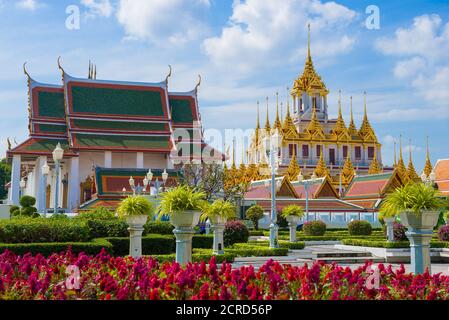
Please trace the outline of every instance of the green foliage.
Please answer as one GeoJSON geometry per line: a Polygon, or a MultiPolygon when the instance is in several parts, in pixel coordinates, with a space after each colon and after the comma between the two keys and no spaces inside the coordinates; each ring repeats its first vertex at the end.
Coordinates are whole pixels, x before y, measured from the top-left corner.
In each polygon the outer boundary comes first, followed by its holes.
{"type": "Polygon", "coordinates": [[[249,233],[250,236],[264,236],[264,232],[261,230],[250,230],[249,233]]]}
{"type": "Polygon", "coordinates": [[[118,212],[119,217],[123,218],[131,216],[137,216],[141,215],[154,216],[154,207],[152,203],[143,196],[130,196],[122,201],[117,209],[117,214],[118,212]]]}
{"type": "Polygon", "coordinates": [[[184,185],[169,190],[163,193],[161,197],[160,210],[160,218],[165,215],[172,215],[176,213],[182,213],[186,211],[201,211],[205,204],[205,193],[184,185]]]}
{"type": "Polygon", "coordinates": [[[372,228],[371,224],[367,221],[361,220],[354,220],[356,221],[351,221],[348,225],[348,230],[350,235],[357,236],[370,236],[372,233],[372,228]]]}
{"type": "Polygon", "coordinates": [[[205,249],[209,249],[213,247],[213,235],[195,235],[192,240],[192,247],[194,248],[205,249]]]}
{"type": "Polygon", "coordinates": [[[116,219],[116,218],[115,214],[104,207],[99,207],[93,209],[89,211],[83,212],[78,215],[73,219],[86,220],[109,220],[116,219]]]}
{"type": "Polygon", "coordinates": [[[233,254],[238,257],[254,257],[259,256],[257,257],[270,256],[287,256],[289,249],[287,248],[278,248],[272,249],[267,246],[269,245],[257,245],[246,243],[237,243],[224,250],[233,254]]]}
{"type": "Polygon", "coordinates": [[[149,221],[144,225],[145,233],[146,234],[156,234],[169,235],[173,235],[174,226],[169,222],[155,221],[149,221]]]}
{"type": "MultiPolygon", "coordinates": [[[[213,255],[212,250],[200,249],[193,249],[192,260],[194,262],[201,262],[205,261],[207,263],[213,257],[215,257],[216,263],[221,263],[225,262],[234,263],[235,255],[226,252],[222,255],[213,255]]],[[[151,255],[152,258],[157,259],[160,263],[169,262],[173,262],[177,259],[175,254],[171,254],[169,255],[151,255]]]]}
{"type": "MultiPolygon", "coordinates": [[[[384,248],[410,248],[410,242],[406,241],[389,242],[385,240],[379,241],[381,240],[373,240],[353,239],[345,239],[341,242],[346,245],[359,246],[369,247],[384,248]]],[[[449,248],[449,242],[435,241],[431,241],[430,246],[433,248],[449,248]]]]}
{"type": "Polygon", "coordinates": [[[228,247],[236,243],[246,243],[248,240],[249,236],[249,232],[246,226],[240,221],[234,220],[236,221],[228,221],[225,226],[224,233],[224,243],[225,247],[228,247]]]}
{"type": "Polygon", "coordinates": [[[30,196],[22,196],[19,201],[20,205],[24,208],[33,207],[36,203],[36,199],[34,197],[30,196]]]}
{"type": "Polygon", "coordinates": [[[28,217],[35,218],[39,217],[37,210],[34,206],[36,202],[36,198],[29,196],[22,196],[19,202],[20,202],[21,207],[15,206],[11,207],[10,210],[11,217],[28,217]]]}
{"type": "Polygon", "coordinates": [[[443,205],[443,203],[438,196],[438,191],[432,187],[432,186],[420,183],[410,183],[403,187],[398,188],[386,197],[385,201],[382,203],[380,211],[383,217],[393,217],[403,212],[411,212],[418,215],[423,211],[440,209],[443,205]]]}
{"type": "Polygon", "coordinates": [[[304,235],[309,236],[324,236],[327,227],[325,223],[322,221],[311,221],[304,223],[302,229],[304,233],[304,235]]]}
{"type": "Polygon", "coordinates": [[[11,206],[9,211],[11,216],[19,216],[20,214],[20,207],[15,205],[11,206]]]}
{"type": "Polygon", "coordinates": [[[253,206],[249,208],[246,212],[246,218],[252,221],[254,225],[254,227],[257,231],[259,228],[259,220],[263,218],[264,216],[264,211],[262,207],[258,205],[253,205],[253,206]]]}
{"type": "Polygon", "coordinates": [[[223,199],[219,199],[212,203],[212,204],[204,206],[203,211],[203,213],[201,217],[201,221],[206,221],[207,219],[211,219],[211,220],[217,217],[221,217],[227,220],[231,219],[236,217],[236,208],[231,202],[222,200],[223,199]]]}
{"type": "Polygon", "coordinates": [[[28,243],[10,244],[0,243],[0,253],[6,250],[8,250],[18,255],[24,255],[30,253],[33,255],[40,254],[47,257],[55,253],[60,253],[65,252],[70,249],[75,254],[83,252],[89,255],[95,255],[101,252],[102,249],[104,248],[107,252],[112,254],[112,245],[108,241],[101,239],[97,239],[92,242],[80,242],[58,243],[28,243]]]}
{"type": "Polygon", "coordinates": [[[53,220],[42,218],[38,218],[34,219],[30,218],[23,218],[19,219],[5,220],[0,221],[0,243],[35,243],[58,242],[85,242],[92,239],[85,224],[81,224],[70,220],[53,220]]]}
{"type": "MultiPolygon", "coordinates": [[[[285,241],[281,240],[280,242],[279,240],[279,246],[280,248],[284,248],[292,250],[301,250],[305,248],[305,243],[303,242],[295,242],[285,241]]],[[[254,246],[269,246],[269,241],[251,241],[247,243],[254,246]]]]}
{"type": "Polygon", "coordinates": [[[5,199],[7,196],[6,184],[10,181],[11,173],[11,166],[7,163],[7,159],[5,158],[0,161],[0,200],[5,199]]]}
{"type": "Polygon", "coordinates": [[[129,236],[128,228],[128,224],[124,220],[115,218],[111,220],[86,220],[85,223],[88,229],[89,235],[92,238],[119,237],[125,237],[129,236]]]}
{"type": "MultiPolygon", "coordinates": [[[[142,238],[142,251],[143,255],[164,254],[170,254],[175,252],[175,241],[174,236],[164,235],[148,235],[142,238]]],[[[128,237],[120,237],[118,238],[106,238],[107,241],[112,244],[113,251],[114,255],[119,256],[125,256],[129,254],[130,241],[128,237]]]]}
{"type": "Polygon", "coordinates": [[[281,215],[282,217],[287,218],[291,216],[293,216],[300,217],[300,218],[304,217],[304,211],[302,208],[302,207],[295,205],[289,205],[282,210],[281,215]]]}

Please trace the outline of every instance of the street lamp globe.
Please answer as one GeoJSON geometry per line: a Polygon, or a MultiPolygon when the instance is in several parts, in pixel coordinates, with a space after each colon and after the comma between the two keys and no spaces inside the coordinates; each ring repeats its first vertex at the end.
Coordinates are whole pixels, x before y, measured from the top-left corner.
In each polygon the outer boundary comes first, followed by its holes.
{"type": "Polygon", "coordinates": [[[169,175],[166,170],[167,169],[165,169],[162,175],[162,177],[164,184],[167,182],[169,175]]]}
{"type": "Polygon", "coordinates": [[[135,181],[133,177],[131,176],[129,180],[129,184],[132,189],[135,188],[135,181]]]}
{"type": "Polygon", "coordinates": [[[147,180],[148,178],[149,183],[151,183],[153,179],[153,175],[154,176],[150,168],[146,176],[147,180]]]}
{"type": "Polygon", "coordinates": [[[425,183],[426,182],[428,177],[427,176],[424,172],[423,172],[421,176],[420,177],[423,183],[424,182],[425,183]]]}
{"type": "Polygon", "coordinates": [[[54,161],[56,162],[60,162],[63,158],[64,154],[64,150],[62,148],[60,143],[58,143],[56,147],[52,153],[54,161]]]}
{"type": "Polygon", "coordinates": [[[42,171],[43,175],[49,175],[50,171],[50,168],[47,162],[42,166],[42,171]]]}

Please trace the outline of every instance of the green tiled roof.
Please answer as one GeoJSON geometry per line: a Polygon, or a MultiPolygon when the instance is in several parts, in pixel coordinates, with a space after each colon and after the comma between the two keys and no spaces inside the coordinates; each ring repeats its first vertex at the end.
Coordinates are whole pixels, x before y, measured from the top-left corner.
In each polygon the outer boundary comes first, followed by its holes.
{"type": "Polygon", "coordinates": [[[34,151],[38,152],[47,151],[52,152],[56,147],[58,143],[61,143],[61,147],[65,150],[69,149],[68,141],[65,139],[35,139],[32,144],[28,145],[24,148],[26,152],[27,151],[34,151]]]}
{"type": "Polygon", "coordinates": [[[51,92],[39,91],[38,94],[39,111],[38,112],[40,117],[46,117],[65,118],[64,97],[64,92],[51,92]]]}
{"type": "Polygon", "coordinates": [[[373,174],[374,175],[357,176],[354,178],[354,182],[369,181],[388,180],[392,176],[393,172],[387,172],[389,173],[373,174]]]}
{"type": "Polygon", "coordinates": [[[67,130],[65,129],[67,129],[66,125],[45,124],[44,124],[36,124],[36,128],[37,132],[42,133],[62,134],[65,134],[67,130]]]}
{"type": "Polygon", "coordinates": [[[99,135],[79,134],[75,134],[75,147],[86,148],[109,148],[138,149],[170,149],[170,142],[169,137],[164,136],[160,137],[132,136],[117,136],[99,135]]]}
{"type": "Polygon", "coordinates": [[[145,90],[118,89],[108,88],[100,88],[72,86],[72,95],[73,111],[79,113],[92,113],[105,115],[109,114],[135,116],[163,116],[163,109],[162,100],[160,92],[145,90]]]}
{"type": "Polygon", "coordinates": [[[177,123],[191,123],[195,120],[194,119],[190,102],[188,99],[175,99],[171,98],[170,102],[172,113],[173,122],[176,124],[177,123]]]}
{"type": "Polygon", "coordinates": [[[86,120],[76,119],[72,121],[76,128],[90,129],[94,129],[107,130],[107,129],[114,130],[121,130],[128,131],[126,130],[143,131],[168,131],[167,125],[163,123],[152,123],[132,122],[104,121],[86,120]]]}

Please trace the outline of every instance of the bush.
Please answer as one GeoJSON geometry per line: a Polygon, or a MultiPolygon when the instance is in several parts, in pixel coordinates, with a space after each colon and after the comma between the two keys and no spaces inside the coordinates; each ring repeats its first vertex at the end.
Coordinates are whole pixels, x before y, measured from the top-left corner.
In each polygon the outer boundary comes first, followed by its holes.
{"type": "Polygon", "coordinates": [[[449,241],[449,225],[443,225],[438,231],[438,237],[440,241],[449,241]]]}
{"type": "Polygon", "coordinates": [[[397,241],[407,241],[407,237],[406,234],[407,228],[401,224],[396,222],[393,225],[394,240],[397,241]]]}
{"type": "Polygon", "coordinates": [[[36,199],[34,197],[30,196],[22,196],[20,200],[19,201],[20,205],[25,208],[28,207],[33,207],[36,203],[36,199]]]}
{"type": "Polygon", "coordinates": [[[250,230],[249,233],[250,236],[264,236],[264,232],[261,230],[250,230]]]}
{"type": "Polygon", "coordinates": [[[264,212],[262,207],[258,205],[255,205],[251,207],[246,211],[246,218],[252,221],[255,229],[258,230],[259,228],[259,220],[263,218],[264,216],[264,212]]]}
{"type": "Polygon", "coordinates": [[[78,215],[73,219],[86,220],[110,220],[117,219],[114,213],[110,211],[104,207],[99,207],[93,209],[89,211],[83,212],[78,215]]]}
{"type": "Polygon", "coordinates": [[[47,257],[55,253],[59,253],[64,252],[70,249],[75,254],[83,252],[88,255],[97,255],[104,248],[108,253],[112,254],[112,245],[107,241],[103,239],[97,239],[92,242],[83,243],[81,242],[76,243],[72,242],[68,243],[28,243],[10,244],[0,243],[0,254],[7,250],[11,251],[17,255],[24,255],[28,253],[35,255],[40,254],[47,257]]]}
{"type": "Polygon", "coordinates": [[[89,235],[92,238],[121,237],[125,237],[129,236],[128,225],[125,221],[120,219],[115,218],[112,220],[90,220],[84,221],[88,229],[89,235]]]}
{"type": "Polygon", "coordinates": [[[213,246],[213,235],[195,235],[192,240],[192,246],[193,248],[204,249],[211,249],[213,246]]]}
{"type": "Polygon", "coordinates": [[[324,236],[327,227],[325,223],[322,221],[309,221],[304,223],[302,229],[304,233],[304,235],[309,236],[324,236]]]}
{"type": "Polygon", "coordinates": [[[149,221],[144,225],[145,233],[146,234],[158,234],[169,235],[173,235],[174,226],[169,222],[163,222],[159,221],[153,222],[155,221],[149,221]]]}
{"type": "Polygon", "coordinates": [[[288,228],[288,222],[284,216],[280,215],[278,215],[277,218],[277,224],[279,228],[288,228]]]}
{"type": "Polygon", "coordinates": [[[30,217],[35,218],[39,217],[38,211],[37,208],[33,207],[35,205],[36,201],[37,200],[33,197],[29,196],[22,196],[19,202],[21,206],[21,207],[16,206],[12,206],[10,209],[10,213],[12,217],[30,217]]]}
{"type": "Polygon", "coordinates": [[[228,247],[236,243],[246,243],[248,240],[249,236],[249,232],[247,228],[241,221],[235,220],[233,221],[228,221],[225,226],[224,233],[224,244],[227,248],[228,247]]]}
{"type": "Polygon", "coordinates": [[[372,228],[371,224],[367,221],[361,220],[354,220],[356,221],[351,221],[348,225],[348,230],[350,235],[354,235],[356,236],[361,235],[370,236],[372,233],[372,228]]]}
{"type": "Polygon", "coordinates": [[[16,219],[0,221],[0,243],[38,243],[61,242],[86,242],[91,240],[92,238],[89,234],[89,230],[86,224],[77,223],[76,221],[66,220],[53,220],[41,218],[34,219],[28,218],[24,218],[22,219],[16,219]]]}
{"type": "MultiPolygon", "coordinates": [[[[142,255],[155,255],[170,254],[175,252],[175,243],[174,236],[162,235],[149,235],[142,238],[142,255]]],[[[113,254],[117,256],[127,256],[129,253],[129,237],[123,237],[119,238],[105,238],[112,246],[113,254]]]]}

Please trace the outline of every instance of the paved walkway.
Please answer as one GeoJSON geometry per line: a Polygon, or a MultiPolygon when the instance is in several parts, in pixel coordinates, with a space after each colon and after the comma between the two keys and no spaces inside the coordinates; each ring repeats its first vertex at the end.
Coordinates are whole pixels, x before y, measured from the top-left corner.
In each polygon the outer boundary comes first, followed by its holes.
{"type": "MultiPolygon", "coordinates": [[[[270,259],[277,261],[282,264],[288,264],[296,266],[302,266],[307,263],[309,265],[314,264],[313,258],[314,254],[321,252],[327,252],[344,253],[349,251],[335,249],[333,245],[317,245],[315,246],[308,246],[302,250],[292,250],[287,256],[281,257],[254,257],[236,258],[233,267],[237,268],[243,266],[253,265],[257,269],[264,264],[270,259]]],[[[443,263],[442,264],[432,263],[432,274],[441,273],[449,276],[449,264],[443,263]]],[[[364,264],[362,263],[337,263],[342,266],[348,266],[352,269],[356,269],[364,264]]],[[[407,271],[411,271],[411,268],[410,264],[404,264],[407,271]]],[[[391,264],[393,268],[394,269],[400,268],[400,264],[391,264]]],[[[390,264],[384,263],[386,266],[390,264]]]]}

